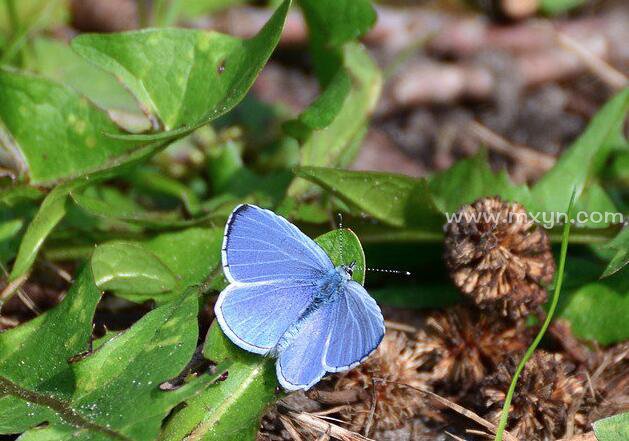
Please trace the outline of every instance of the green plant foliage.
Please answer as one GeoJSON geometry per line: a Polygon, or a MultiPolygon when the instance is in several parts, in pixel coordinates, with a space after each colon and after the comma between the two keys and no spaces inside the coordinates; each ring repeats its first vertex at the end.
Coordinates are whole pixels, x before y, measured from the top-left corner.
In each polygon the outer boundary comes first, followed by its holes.
{"type": "Polygon", "coordinates": [[[72,192],[71,197],[76,206],[90,216],[132,224],[154,229],[180,227],[189,226],[207,219],[207,217],[196,219],[183,219],[180,213],[173,211],[165,212],[149,211],[139,206],[134,201],[124,197],[118,193],[113,193],[110,191],[101,191],[99,195],[88,195],[84,193],[72,192]]]}
{"type": "MultiPolygon", "coordinates": [[[[248,353],[238,348],[226,338],[215,321],[209,331],[204,347],[204,356],[215,363],[232,362],[226,379],[217,387],[209,389],[188,402],[186,407],[175,414],[168,422],[160,439],[169,440],[197,439],[222,441],[227,440],[233,441],[253,439],[258,429],[260,417],[269,404],[282,396],[276,391],[277,385],[274,360],[248,353]]],[[[356,266],[353,279],[362,283],[364,279],[365,258],[361,245],[354,233],[346,229],[337,229],[318,237],[316,241],[328,254],[335,265],[348,264],[355,260],[356,266]]]]}
{"type": "Polygon", "coordinates": [[[605,345],[623,341],[629,339],[629,323],[627,323],[627,312],[629,308],[629,274],[625,271],[616,274],[603,280],[590,282],[570,290],[565,293],[560,303],[558,315],[570,322],[573,333],[580,338],[596,341],[605,345]]]}
{"type": "Polygon", "coordinates": [[[623,269],[629,262],[629,228],[625,227],[614,239],[607,244],[607,248],[613,250],[615,254],[609,263],[602,276],[603,277],[607,277],[623,269]]]}
{"type": "Polygon", "coordinates": [[[568,204],[571,189],[576,188],[579,197],[590,179],[600,171],[607,157],[613,149],[626,144],[622,136],[622,129],[629,107],[629,87],[618,94],[606,104],[594,117],[585,131],[563,155],[554,167],[538,181],[531,191],[532,197],[532,204],[529,209],[538,211],[561,212],[565,210],[568,204]]]}
{"type": "Polygon", "coordinates": [[[629,412],[625,412],[593,422],[593,428],[597,441],[615,441],[629,438],[629,412]]]}
{"type": "MultiPolygon", "coordinates": [[[[305,140],[302,145],[300,159],[300,166],[339,167],[347,165],[354,156],[365,133],[365,127],[369,116],[374,107],[380,92],[382,79],[379,71],[362,46],[355,43],[347,43],[343,48],[343,66],[329,87],[333,91],[324,93],[305,113],[306,123],[299,121],[307,126],[311,124],[320,125],[321,120],[331,121],[324,129],[313,131],[305,140]],[[343,101],[344,81],[346,76],[351,79],[352,87],[343,101]]],[[[293,197],[299,197],[309,190],[309,185],[298,179],[289,187],[288,194],[293,197]]]]}
{"type": "Polygon", "coordinates": [[[104,133],[120,133],[117,127],[107,115],[73,90],[47,79],[19,72],[0,69],[0,123],[6,129],[9,140],[8,147],[15,165],[20,174],[32,184],[49,186],[59,181],[82,175],[113,162],[131,149],[134,145],[106,137],[104,133]]]}
{"type": "Polygon", "coordinates": [[[376,22],[376,13],[369,0],[300,0],[300,5],[304,11],[310,29],[316,30],[328,46],[339,46],[351,40],[355,40],[365,34],[376,22]]]}
{"type": "Polygon", "coordinates": [[[567,12],[578,7],[583,5],[585,2],[585,0],[541,0],[539,7],[540,11],[546,14],[551,15],[555,15],[567,12]]]}
{"type": "Polygon", "coordinates": [[[177,282],[176,277],[164,263],[155,255],[137,243],[120,241],[107,243],[96,248],[91,260],[92,269],[97,287],[102,290],[114,290],[121,293],[132,294],[158,295],[163,293],[167,293],[175,288],[177,282]]]}
{"type": "Polygon", "coordinates": [[[348,265],[354,262],[353,280],[364,286],[366,273],[365,260],[365,255],[359,240],[355,233],[349,229],[337,229],[320,236],[315,240],[327,253],[335,266],[342,265],[348,265]]]}
{"type": "Polygon", "coordinates": [[[39,37],[32,42],[33,52],[31,58],[27,59],[26,66],[46,77],[72,87],[78,92],[87,97],[100,107],[106,109],[113,109],[131,112],[140,113],[139,107],[132,96],[114,77],[91,64],[72,50],[68,44],[51,38],[39,37]],[[58,62],[63,59],[63,63],[58,62]]]}
{"type": "Polygon", "coordinates": [[[135,138],[145,140],[168,138],[189,132],[226,113],[242,100],[277,44],[290,3],[286,0],[256,37],[250,40],[242,40],[214,32],[179,29],[152,29],[126,33],[82,35],[72,41],[72,48],[91,62],[119,77],[147,111],[160,120],[166,132],[135,138]]]}
{"type": "Polygon", "coordinates": [[[34,262],[38,252],[47,237],[53,229],[65,215],[67,210],[66,203],[69,192],[76,188],[78,188],[85,183],[78,180],[62,184],[58,186],[47,195],[33,220],[29,225],[19,247],[18,255],[13,266],[10,278],[14,280],[22,276],[27,273],[34,262]]]}
{"type": "Polygon", "coordinates": [[[0,345],[3,349],[0,361],[0,429],[1,433],[18,433],[26,430],[24,437],[30,439],[107,439],[152,440],[157,436],[161,421],[174,406],[211,384],[216,378],[203,376],[172,392],[160,391],[159,384],[177,375],[190,359],[195,348],[198,330],[196,320],[189,320],[197,314],[197,301],[193,291],[189,291],[173,302],[156,309],[148,314],[128,330],[110,339],[94,353],[70,364],[68,360],[87,350],[92,328],[92,316],[100,296],[93,279],[90,268],[85,268],[75,283],[74,287],[59,306],[25,325],[0,335],[0,345]],[[35,427],[46,421],[48,426],[35,427]]]}
{"type": "Polygon", "coordinates": [[[505,171],[497,174],[493,173],[489,166],[485,153],[459,161],[446,171],[436,174],[430,179],[429,188],[436,205],[444,212],[454,213],[462,206],[485,196],[499,196],[505,200],[521,202],[524,206],[529,206],[531,197],[529,190],[526,186],[517,186],[513,184],[505,171]]]}
{"type": "Polygon", "coordinates": [[[386,224],[398,227],[428,225],[437,228],[442,223],[441,216],[430,195],[427,181],[423,179],[416,179],[401,175],[377,172],[360,172],[337,169],[310,167],[301,167],[296,171],[297,175],[307,179],[321,186],[331,193],[386,224]]]}
{"type": "Polygon", "coordinates": [[[107,242],[97,247],[91,259],[91,263],[97,285],[101,290],[110,290],[119,296],[137,302],[153,299],[160,304],[177,298],[187,288],[213,282],[213,275],[220,266],[220,249],[224,230],[217,228],[189,228],[175,232],[162,233],[141,242],[117,241],[107,242]]]}

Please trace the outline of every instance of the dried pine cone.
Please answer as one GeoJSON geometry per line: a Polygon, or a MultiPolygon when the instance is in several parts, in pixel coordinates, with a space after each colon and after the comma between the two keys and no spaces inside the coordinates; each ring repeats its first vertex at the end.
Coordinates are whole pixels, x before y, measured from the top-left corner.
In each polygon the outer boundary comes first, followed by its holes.
{"type": "MultiPolygon", "coordinates": [[[[368,397],[375,397],[375,406],[373,426],[374,430],[384,430],[393,429],[403,426],[405,422],[420,413],[425,400],[417,391],[405,386],[420,387],[424,385],[418,371],[421,364],[422,354],[415,343],[407,338],[404,333],[393,331],[388,331],[377,351],[363,364],[341,376],[336,385],[335,390],[368,390],[368,397]]],[[[372,405],[371,399],[358,401],[354,406],[349,406],[341,412],[343,418],[352,423],[350,430],[361,432],[370,414],[372,405]]]]}
{"type": "Polygon", "coordinates": [[[519,318],[546,301],[547,295],[543,285],[552,282],[555,267],[548,237],[545,232],[530,219],[524,207],[516,203],[503,202],[497,197],[479,199],[471,205],[465,205],[457,213],[453,221],[447,224],[445,244],[445,260],[455,285],[466,295],[470,297],[482,308],[490,308],[498,311],[503,315],[519,318]]]}
{"type": "Polygon", "coordinates": [[[456,306],[447,310],[434,312],[427,319],[425,328],[418,332],[417,341],[424,349],[422,370],[428,369],[430,373],[430,382],[441,389],[462,394],[478,383],[498,365],[512,355],[522,353],[530,342],[531,333],[521,321],[515,325],[506,320],[495,321],[478,311],[460,306],[456,306]]]}
{"type": "MultiPolygon", "coordinates": [[[[584,375],[574,373],[574,368],[567,363],[563,356],[540,351],[535,353],[521,374],[513,399],[508,421],[507,430],[518,439],[533,441],[560,438],[564,434],[570,415],[571,405],[585,393],[584,385],[585,379],[584,375]]],[[[480,395],[484,417],[491,422],[498,423],[505,397],[517,365],[517,361],[513,359],[499,367],[497,372],[486,378],[480,386],[480,395]]],[[[584,422],[583,415],[576,414],[573,422],[578,426],[584,422]]]]}

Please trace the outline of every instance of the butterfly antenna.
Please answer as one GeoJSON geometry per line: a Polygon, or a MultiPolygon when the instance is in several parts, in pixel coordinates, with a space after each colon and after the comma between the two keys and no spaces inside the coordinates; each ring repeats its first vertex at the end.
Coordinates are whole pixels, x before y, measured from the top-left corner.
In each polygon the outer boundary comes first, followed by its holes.
{"type": "Polygon", "coordinates": [[[401,275],[410,276],[412,275],[412,273],[408,271],[397,270],[387,269],[374,268],[366,267],[367,271],[384,273],[401,275]]]}
{"type": "Polygon", "coordinates": [[[337,229],[342,229],[343,227],[343,220],[342,213],[338,212],[337,215],[337,229]]]}

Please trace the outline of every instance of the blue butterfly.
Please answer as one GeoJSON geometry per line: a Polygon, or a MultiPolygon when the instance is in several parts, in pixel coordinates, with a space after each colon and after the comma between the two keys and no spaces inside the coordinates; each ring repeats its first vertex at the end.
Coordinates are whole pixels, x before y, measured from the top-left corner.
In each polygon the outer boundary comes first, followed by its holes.
{"type": "Polygon", "coordinates": [[[382,314],[377,304],[360,284],[352,280],[353,264],[335,267],[329,257],[317,244],[284,218],[268,210],[245,204],[235,208],[227,222],[222,249],[222,259],[225,276],[231,284],[222,291],[215,306],[216,317],[223,331],[233,343],[246,350],[258,354],[277,357],[276,366],[278,380],[285,390],[309,389],[328,372],[341,372],[355,367],[373,353],[383,338],[385,328],[382,314]]]}

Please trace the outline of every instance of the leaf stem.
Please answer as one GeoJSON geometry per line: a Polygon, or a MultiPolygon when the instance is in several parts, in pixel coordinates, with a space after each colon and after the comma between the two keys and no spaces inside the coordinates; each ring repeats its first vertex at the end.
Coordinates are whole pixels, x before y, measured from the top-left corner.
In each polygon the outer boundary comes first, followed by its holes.
{"type": "Polygon", "coordinates": [[[568,209],[568,219],[563,227],[560,257],[556,284],[550,306],[545,320],[540,330],[532,343],[527,350],[519,364],[515,372],[505,399],[495,437],[495,441],[502,441],[504,432],[508,421],[510,407],[517,384],[518,379],[526,364],[531,358],[549,326],[557,306],[562,285],[567,253],[569,235],[573,208],[576,192],[576,190],[573,190],[568,209]]]}

